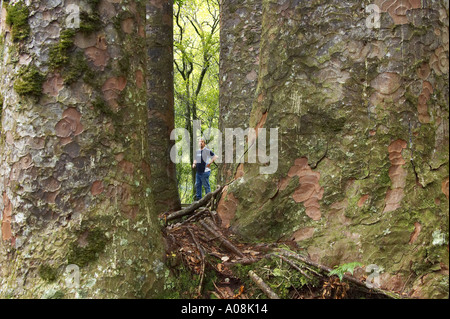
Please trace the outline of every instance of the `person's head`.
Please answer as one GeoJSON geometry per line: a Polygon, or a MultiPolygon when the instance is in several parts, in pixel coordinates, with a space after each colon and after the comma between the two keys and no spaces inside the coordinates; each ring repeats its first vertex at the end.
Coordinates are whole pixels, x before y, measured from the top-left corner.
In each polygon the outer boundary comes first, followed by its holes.
{"type": "Polygon", "coordinates": [[[200,138],[199,145],[202,149],[206,146],[206,140],[202,138],[201,140],[200,138]]]}

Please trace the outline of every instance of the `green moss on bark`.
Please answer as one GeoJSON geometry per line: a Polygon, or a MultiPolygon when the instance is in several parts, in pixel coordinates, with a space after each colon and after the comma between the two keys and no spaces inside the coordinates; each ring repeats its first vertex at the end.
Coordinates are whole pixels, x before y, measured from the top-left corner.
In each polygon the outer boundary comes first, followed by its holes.
{"type": "MultiPolygon", "coordinates": [[[[77,265],[81,267],[87,266],[88,264],[97,260],[101,252],[103,252],[108,242],[108,240],[104,233],[104,231],[98,228],[96,228],[91,231],[88,230],[84,232],[87,233],[85,243],[80,244],[79,240],[71,244],[71,250],[68,257],[68,263],[77,265]]],[[[82,234],[79,236],[83,236],[83,232],[82,234]]]]}
{"type": "Polygon", "coordinates": [[[50,49],[49,59],[50,67],[53,70],[67,65],[70,59],[70,55],[68,53],[69,49],[73,46],[75,34],[75,30],[71,29],[61,31],[60,39],[59,43],[54,46],[50,49]]]}
{"type": "Polygon", "coordinates": [[[48,265],[44,264],[39,267],[39,276],[44,280],[48,282],[53,282],[57,279],[58,273],[57,275],[57,270],[52,267],[48,265]]]}
{"type": "Polygon", "coordinates": [[[89,14],[85,12],[81,12],[80,15],[80,31],[87,34],[98,31],[102,28],[102,22],[99,15],[97,13],[89,14]]]}
{"type": "MultiPolygon", "coordinates": [[[[90,71],[83,52],[77,51],[69,61],[63,73],[64,82],[69,85],[75,82],[79,79],[83,77],[85,81],[86,76],[90,71]]],[[[87,80],[85,82],[89,84],[87,80]]]]}
{"type": "Polygon", "coordinates": [[[29,36],[30,32],[30,27],[28,23],[29,10],[23,2],[20,2],[13,5],[8,5],[6,10],[7,10],[6,22],[11,28],[11,34],[14,41],[19,41],[23,40],[29,36]]]}
{"type": "Polygon", "coordinates": [[[19,71],[18,78],[14,84],[14,88],[19,95],[25,96],[29,96],[40,97],[42,94],[42,86],[45,80],[45,75],[42,74],[36,67],[32,66],[28,66],[26,67],[22,67],[19,71]]]}

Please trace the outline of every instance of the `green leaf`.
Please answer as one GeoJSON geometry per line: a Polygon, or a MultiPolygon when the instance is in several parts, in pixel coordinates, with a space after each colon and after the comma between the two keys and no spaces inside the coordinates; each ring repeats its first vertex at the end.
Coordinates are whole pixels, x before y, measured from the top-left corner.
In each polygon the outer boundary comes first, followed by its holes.
{"type": "Polygon", "coordinates": [[[283,276],[282,275],[282,273],[281,269],[277,268],[276,267],[273,271],[273,275],[279,277],[283,276]]]}
{"type": "Polygon", "coordinates": [[[331,270],[328,275],[331,276],[335,275],[339,277],[339,278],[341,282],[346,272],[350,272],[352,276],[353,274],[355,269],[362,266],[362,264],[358,262],[351,262],[353,263],[349,263],[338,266],[335,266],[335,269],[331,270]]]}

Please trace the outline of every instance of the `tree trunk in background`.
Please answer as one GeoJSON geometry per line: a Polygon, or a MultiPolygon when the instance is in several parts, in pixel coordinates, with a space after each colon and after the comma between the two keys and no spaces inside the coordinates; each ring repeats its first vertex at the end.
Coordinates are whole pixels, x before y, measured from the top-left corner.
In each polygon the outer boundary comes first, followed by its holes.
{"type": "MultiPolygon", "coordinates": [[[[257,91],[251,115],[246,119],[251,127],[279,128],[279,166],[276,175],[260,175],[258,164],[244,164],[236,182],[229,186],[219,205],[219,211],[226,225],[230,223],[233,230],[248,240],[294,240],[309,253],[312,260],[331,266],[355,261],[382,266],[381,287],[400,291],[403,287],[415,297],[448,297],[448,228],[449,188],[448,145],[449,141],[448,52],[448,1],[374,1],[381,11],[381,28],[371,28],[366,23],[368,1],[307,1],[297,0],[263,1],[262,36],[257,91]]],[[[239,127],[243,121],[234,118],[233,104],[227,113],[229,92],[238,92],[245,87],[243,69],[254,63],[254,56],[239,61],[231,54],[222,54],[222,87],[222,127],[239,127]],[[241,80],[231,81],[237,75],[241,80]]],[[[222,38],[222,52],[247,52],[245,34],[231,46],[226,34],[222,38]]],[[[224,5],[222,28],[238,23],[232,7],[224,5]]],[[[229,174],[222,170],[222,179],[229,179],[229,174]]]]}
{"type": "MultiPolygon", "coordinates": [[[[170,128],[170,103],[151,98],[152,108],[168,107],[164,125],[160,125],[151,115],[147,122],[147,92],[153,97],[153,89],[172,65],[171,59],[160,61],[159,69],[154,66],[151,24],[171,14],[157,11],[147,23],[145,14],[153,10],[152,4],[147,7],[139,1],[58,1],[32,1],[28,7],[17,5],[28,18],[25,24],[17,20],[5,24],[5,9],[2,15],[0,57],[0,89],[3,107],[1,137],[1,196],[0,293],[0,297],[81,297],[98,298],[121,297],[153,297],[162,291],[164,276],[163,258],[164,254],[154,201],[162,184],[168,188],[172,181],[162,177],[154,166],[162,161],[169,146],[167,132],[170,128]],[[70,29],[68,6],[72,3],[79,5],[81,13],[80,29],[70,29]],[[148,142],[148,127],[164,127],[160,140],[161,149],[148,142]],[[80,287],[74,279],[67,284],[66,279],[76,277],[73,265],[78,265],[80,275],[80,287]],[[13,37],[23,31],[26,36],[13,41],[13,37]],[[147,52],[151,59],[147,65],[147,52]]],[[[163,5],[165,1],[152,1],[153,6],[163,5]]],[[[158,45],[157,53],[165,54],[158,45]]]]}
{"type": "Polygon", "coordinates": [[[148,22],[146,28],[148,55],[147,72],[149,76],[147,80],[148,102],[148,142],[151,150],[150,163],[152,174],[152,189],[155,195],[155,208],[160,213],[178,210],[181,206],[177,186],[175,165],[170,159],[170,151],[174,144],[170,139],[170,135],[174,127],[174,85],[173,62],[173,1],[169,0],[146,1],[148,22]]]}
{"type": "MultiPolygon", "coordinates": [[[[239,128],[246,129],[249,125],[248,120],[255,97],[259,68],[259,49],[261,34],[262,12],[262,0],[221,0],[221,42],[220,57],[220,97],[219,102],[220,106],[219,129],[224,133],[226,128],[239,128]]],[[[218,185],[224,185],[239,175],[240,171],[236,172],[238,165],[234,163],[220,163],[219,168],[218,185]]]]}

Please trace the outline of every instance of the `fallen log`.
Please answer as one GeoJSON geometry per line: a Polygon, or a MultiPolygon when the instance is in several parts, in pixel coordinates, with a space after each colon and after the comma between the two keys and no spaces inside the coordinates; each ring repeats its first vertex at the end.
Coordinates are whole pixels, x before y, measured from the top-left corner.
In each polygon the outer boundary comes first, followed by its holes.
{"type": "Polygon", "coordinates": [[[209,203],[209,201],[217,196],[222,192],[223,188],[224,187],[220,187],[220,188],[213,192],[208,194],[200,200],[193,203],[190,206],[176,212],[170,214],[165,217],[166,222],[188,215],[194,212],[201,207],[202,207],[209,203]]]}
{"type": "Polygon", "coordinates": [[[250,270],[248,274],[251,279],[266,295],[268,297],[271,299],[280,299],[280,297],[274,292],[271,289],[258,275],[251,270],[250,270]]]}

